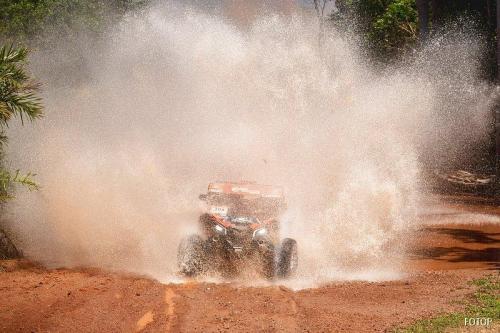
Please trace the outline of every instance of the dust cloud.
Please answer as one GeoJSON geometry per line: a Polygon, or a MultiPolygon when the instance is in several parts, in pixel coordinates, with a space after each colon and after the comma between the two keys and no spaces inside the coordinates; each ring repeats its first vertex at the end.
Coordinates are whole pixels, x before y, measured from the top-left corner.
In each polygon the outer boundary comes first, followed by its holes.
{"type": "Polygon", "coordinates": [[[431,160],[457,143],[484,139],[486,133],[490,88],[481,85],[475,59],[481,47],[472,41],[457,53],[438,40],[406,64],[379,71],[373,70],[350,39],[332,30],[319,46],[316,20],[300,12],[281,14],[266,12],[244,26],[216,12],[169,2],[125,19],[109,33],[104,43],[79,45],[88,66],[68,74],[67,85],[61,85],[58,49],[40,50],[33,58],[34,73],[53,73],[59,80],[43,77],[46,118],[24,129],[12,128],[9,157],[13,164],[36,172],[43,189],[30,193],[19,191],[17,200],[10,205],[8,227],[27,256],[51,267],[91,266],[147,274],[163,281],[176,281],[176,247],[182,236],[195,232],[200,206],[197,198],[212,180],[249,180],[285,186],[289,208],[283,219],[282,235],[297,238],[301,265],[294,285],[307,286],[334,279],[383,279],[400,277],[405,243],[415,225],[420,193],[419,170],[423,159],[431,160]],[[468,126],[441,138],[444,123],[451,120],[455,126],[468,126]],[[423,153],[433,148],[430,158],[423,153]],[[456,119],[449,113],[456,109],[456,119]]]}

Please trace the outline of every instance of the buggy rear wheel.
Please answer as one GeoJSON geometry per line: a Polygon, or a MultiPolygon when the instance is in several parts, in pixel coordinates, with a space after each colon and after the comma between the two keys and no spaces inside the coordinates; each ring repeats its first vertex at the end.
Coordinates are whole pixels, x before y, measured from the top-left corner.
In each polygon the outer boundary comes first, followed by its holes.
{"type": "Polygon", "coordinates": [[[285,238],[282,243],[279,255],[277,267],[277,273],[278,277],[282,278],[286,278],[294,275],[297,269],[298,263],[298,259],[297,242],[293,239],[285,238]]]}

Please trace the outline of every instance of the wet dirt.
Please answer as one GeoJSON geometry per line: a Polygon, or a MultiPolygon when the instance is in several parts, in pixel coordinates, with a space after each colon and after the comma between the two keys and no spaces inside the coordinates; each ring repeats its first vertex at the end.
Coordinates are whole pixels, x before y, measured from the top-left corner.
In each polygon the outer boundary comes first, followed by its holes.
{"type": "Polygon", "coordinates": [[[499,216],[495,206],[479,203],[449,202],[438,205],[420,215],[424,223],[410,243],[405,277],[396,281],[374,282],[332,282],[316,288],[294,291],[278,284],[260,287],[245,286],[235,282],[221,283],[205,283],[190,281],[180,284],[163,284],[148,278],[107,272],[94,269],[45,269],[25,260],[1,261],[0,286],[0,332],[251,332],[380,332],[443,312],[459,309],[462,301],[475,290],[468,282],[472,279],[499,272],[500,224],[491,221],[499,216]]]}

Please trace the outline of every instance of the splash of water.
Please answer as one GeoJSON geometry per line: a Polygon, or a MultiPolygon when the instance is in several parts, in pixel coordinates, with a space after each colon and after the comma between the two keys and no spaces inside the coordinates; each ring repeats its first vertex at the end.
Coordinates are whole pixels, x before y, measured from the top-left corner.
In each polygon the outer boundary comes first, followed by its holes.
{"type": "MultiPolygon", "coordinates": [[[[196,196],[214,179],[253,179],[259,182],[285,185],[290,207],[283,219],[283,235],[297,238],[300,251],[300,269],[296,283],[305,286],[333,279],[397,277],[405,240],[414,222],[418,183],[420,148],[432,144],[427,135],[437,129],[436,112],[440,107],[440,92],[450,87],[442,84],[447,77],[432,78],[433,66],[422,62],[381,73],[373,71],[346,37],[333,31],[319,47],[315,22],[304,16],[266,14],[255,18],[250,27],[242,28],[219,16],[169,3],[138,16],[126,19],[110,33],[105,45],[93,47],[86,56],[90,65],[77,74],[90,78],[77,85],[62,87],[53,84],[50,78],[44,83],[47,117],[28,132],[13,133],[10,158],[37,171],[43,189],[37,193],[18,193],[19,199],[10,207],[13,217],[9,225],[27,256],[51,266],[92,266],[143,273],[167,281],[174,279],[176,246],[181,237],[195,230],[199,207],[196,196]]],[[[42,50],[33,67],[58,69],[48,61],[55,50],[42,50]]],[[[476,75],[472,69],[462,83],[473,85],[476,75]]],[[[486,97],[478,93],[475,100],[483,102],[486,113],[486,97]]],[[[479,119],[476,133],[484,133],[479,119]]]]}

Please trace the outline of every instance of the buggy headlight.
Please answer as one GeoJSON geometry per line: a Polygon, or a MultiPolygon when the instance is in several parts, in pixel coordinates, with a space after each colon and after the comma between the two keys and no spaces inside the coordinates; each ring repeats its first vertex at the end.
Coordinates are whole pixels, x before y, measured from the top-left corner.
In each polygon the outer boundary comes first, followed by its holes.
{"type": "Polygon", "coordinates": [[[214,229],[216,233],[225,235],[227,231],[225,230],[227,229],[222,226],[218,224],[216,224],[214,228],[214,229]]]}
{"type": "Polygon", "coordinates": [[[267,230],[266,228],[261,228],[256,230],[255,230],[253,234],[253,237],[262,237],[266,236],[268,231],[267,230]]]}

